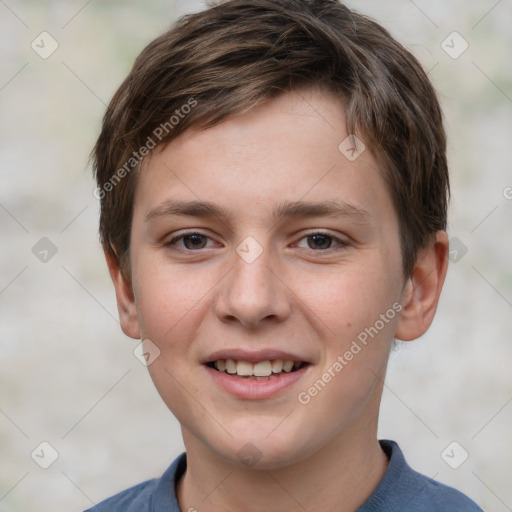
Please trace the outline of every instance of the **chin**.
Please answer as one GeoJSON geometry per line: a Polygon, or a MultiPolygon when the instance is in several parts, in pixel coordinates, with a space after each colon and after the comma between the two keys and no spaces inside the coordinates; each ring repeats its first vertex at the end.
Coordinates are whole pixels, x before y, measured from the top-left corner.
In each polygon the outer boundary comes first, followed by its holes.
{"type": "Polygon", "coordinates": [[[220,446],[212,447],[217,454],[230,463],[249,470],[276,470],[284,468],[304,460],[318,449],[317,445],[306,447],[304,443],[304,434],[284,432],[279,436],[276,432],[268,434],[272,429],[265,428],[257,435],[249,435],[246,431],[242,436],[233,432],[233,437],[226,439],[226,443],[220,446]]]}

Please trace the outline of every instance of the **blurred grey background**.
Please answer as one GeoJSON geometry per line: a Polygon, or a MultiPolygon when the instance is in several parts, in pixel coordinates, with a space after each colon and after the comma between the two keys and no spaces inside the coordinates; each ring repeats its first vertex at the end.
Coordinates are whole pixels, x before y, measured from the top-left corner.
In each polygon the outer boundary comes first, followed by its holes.
{"type": "MultiPolygon", "coordinates": [[[[183,447],[178,423],[162,403],[144,367],[132,354],[137,343],[121,334],[115,299],[97,236],[98,206],[87,161],[106,105],[144,46],[167,28],[177,16],[202,8],[202,1],[156,1],[84,0],[54,1],[0,0],[1,77],[0,81],[0,511],[80,511],[118,491],[149,478],[159,476],[183,447]]],[[[382,23],[421,60],[439,92],[445,112],[453,193],[449,231],[454,251],[437,318],[423,339],[400,346],[391,356],[382,407],[379,437],[397,439],[414,469],[463,491],[488,511],[512,511],[512,369],[512,231],[512,65],[512,0],[396,0],[389,2],[362,0],[346,3],[382,23]]]]}

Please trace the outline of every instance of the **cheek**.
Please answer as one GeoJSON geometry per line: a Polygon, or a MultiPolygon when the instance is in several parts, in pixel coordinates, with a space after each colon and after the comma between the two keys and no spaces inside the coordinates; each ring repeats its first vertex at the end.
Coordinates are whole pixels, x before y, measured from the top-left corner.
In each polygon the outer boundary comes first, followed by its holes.
{"type": "Polygon", "coordinates": [[[142,336],[155,340],[155,343],[168,345],[173,343],[176,338],[183,336],[183,330],[194,319],[194,309],[201,306],[201,299],[206,299],[205,295],[212,285],[207,282],[208,277],[205,273],[191,272],[185,269],[173,268],[168,264],[157,261],[148,257],[145,263],[141,261],[135,287],[138,318],[142,336]]]}
{"type": "Polygon", "coordinates": [[[326,280],[320,280],[315,287],[310,283],[304,285],[304,293],[309,293],[308,306],[322,322],[315,321],[320,325],[325,336],[323,356],[321,363],[320,375],[315,376],[316,381],[310,383],[313,387],[304,399],[316,402],[328,416],[332,411],[333,421],[345,406],[347,415],[354,404],[363,403],[383,377],[396,324],[399,315],[398,288],[389,270],[385,272],[386,262],[368,259],[359,269],[354,266],[339,269],[326,280]],[[322,399],[316,399],[316,393],[325,395],[322,399]]]}
{"type": "Polygon", "coordinates": [[[157,265],[154,261],[141,267],[153,270],[142,272],[138,275],[137,298],[136,296],[139,322],[142,338],[151,340],[159,350],[159,356],[147,367],[155,387],[166,405],[180,420],[183,425],[194,424],[195,416],[205,413],[200,408],[196,408],[189,396],[201,396],[192,377],[197,370],[193,351],[195,334],[201,319],[200,314],[206,292],[210,288],[199,273],[194,274],[171,269],[170,265],[157,265]]]}
{"type": "MultiPolygon", "coordinates": [[[[314,279],[295,279],[294,292],[306,305],[309,310],[320,320],[327,338],[341,341],[356,337],[364,329],[373,325],[379,318],[381,314],[385,314],[399,296],[397,284],[384,263],[376,258],[367,258],[360,264],[342,265],[332,269],[325,273],[318,273],[314,279]]],[[[390,329],[379,329],[386,331],[390,329]]]]}

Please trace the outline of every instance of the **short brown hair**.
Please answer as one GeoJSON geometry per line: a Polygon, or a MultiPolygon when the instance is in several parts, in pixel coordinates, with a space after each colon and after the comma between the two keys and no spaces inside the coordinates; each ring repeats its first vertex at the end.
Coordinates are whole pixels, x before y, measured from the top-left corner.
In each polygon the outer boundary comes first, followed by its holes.
{"type": "Polygon", "coordinates": [[[335,94],[345,107],[348,133],[357,135],[380,160],[399,219],[404,274],[410,276],[419,249],[427,245],[436,231],[445,229],[449,191],[445,133],[442,122],[442,112],[433,87],[418,61],[381,26],[366,16],[353,12],[337,0],[229,0],[216,4],[201,12],[182,17],[166,32],[148,45],[137,58],[131,71],[113,97],[104,116],[102,130],[92,154],[93,166],[101,201],[100,236],[104,247],[116,256],[123,271],[128,275],[130,235],[134,193],[143,156],[156,145],[166,144],[193,125],[207,128],[297,87],[323,85],[335,94]]]}

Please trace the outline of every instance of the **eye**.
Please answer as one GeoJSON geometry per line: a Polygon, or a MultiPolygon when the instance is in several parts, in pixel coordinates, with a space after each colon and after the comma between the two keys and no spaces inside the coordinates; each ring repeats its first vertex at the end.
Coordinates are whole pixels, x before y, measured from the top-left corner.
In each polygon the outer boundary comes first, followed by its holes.
{"type": "Polygon", "coordinates": [[[184,245],[185,249],[178,247],[177,250],[191,251],[195,249],[205,249],[205,240],[209,238],[205,235],[201,233],[195,232],[187,232],[173,238],[164,245],[169,246],[175,246],[177,241],[183,240],[184,245]]]}
{"type": "MultiPolygon", "coordinates": [[[[206,244],[209,237],[199,232],[187,232],[175,237],[165,244],[166,247],[172,247],[179,251],[188,252],[194,252],[197,250],[207,248],[206,244]],[[181,241],[183,242],[183,247],[180,247],[176,244],[181,241]]],[[[301,238],[300,240],[307,240],[308,248],[316,252],[324,252],[333,248],[331,245],[335,241],[340,249],[348,246],[348,243],[327,233],[319,232],[313,232],[301,238]]]]}
{"type": "Polygon", "coordinates": [[[332,249],[331,244],[333,241],[337,242],[339,248],[343,248],[349,245],[348,243],[342,240],[327,233],[319,232],[315,232],[309,234],[300,240],[307,240],[308,248],[313,250],[316,252],[320,252],[315,249],[327,250],[332,249]]]}

